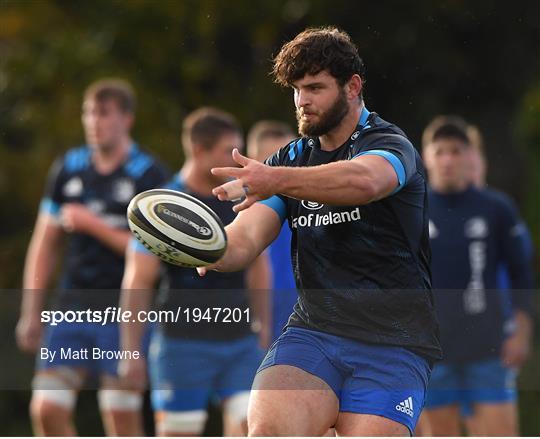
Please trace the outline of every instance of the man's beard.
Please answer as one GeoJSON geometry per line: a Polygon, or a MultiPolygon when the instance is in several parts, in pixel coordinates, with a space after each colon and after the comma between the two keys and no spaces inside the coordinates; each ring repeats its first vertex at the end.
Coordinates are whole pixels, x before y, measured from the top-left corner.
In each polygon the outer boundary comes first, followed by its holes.
{"type": "Polygon", "coordinates": [[[340,90],[339,94],[336,100],[328,110],[320,115],[320,121],[317,123],[310,123],[302,119],[300,109],[295,110],[298,124],[298,131],[303,136],[321,136],[328,133],[339,125],[349,111],[349,105],[344,90],[340,90]]]}

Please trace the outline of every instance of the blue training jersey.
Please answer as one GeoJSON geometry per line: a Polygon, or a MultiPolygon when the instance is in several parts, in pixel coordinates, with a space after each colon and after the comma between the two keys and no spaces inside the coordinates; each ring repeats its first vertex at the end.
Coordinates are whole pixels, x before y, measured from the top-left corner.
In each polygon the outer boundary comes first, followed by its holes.
{"type": "MultiPolygon", "coordinates": [[[[45,193],[40,206],[40,212],[58,217],[63,203],[82,203],[108,225],[123,230],[127,230],[126,209],[133,196],[140,192],[153,188],[163,183],[167,177],[167,171],[156,159],[133,144],[126,162],[109,174],[104,175],[97,172],[92,161],[92,150],[88,145],[74,148],[55,161],[49,172],[45,193]]],[[[103,308],[118,305],[119,292],[124,270],[124,257],[118,254],[94,237],[83,233],[71,233],[69,237],[62,265],[62,272],[58,296],[59,306],[70,309],[103,308]]]]}
{"type": "Polygon", "coordinates": [[[383,199],[364,205],[340,206],[328,205],[276,195],[262,202],[275,209],[282,219],[287,219],[292,232],[292,260],[299,298],[288,324],[322,331],[371,343],[405,347],[433,361],[441,356],[433,304],[429,263],[430,255],[428,233],[426,173],[419,155],[401,130],[364,108],[357,128],[343,145],[332,151],[322,151],[318,138],[301,138],[282,148],[265,163],[271,166],[305,167],[352,159],[365,154],[377,155],[386,159],[395,169],[399,184],[394,193],[383,199]]]}
{"type": "MultiPolygon", "coordinates": [[[[195,269],[182,267],[162,262],[161,267],[161,279],[157,302],[159,309],[176,311],[180,307],[180,319],[175,322],[165,322],[160,324],[165,334],[171,337],[187,339],[204,340],[230,340],[246,336],[251,333],[251,327],[244,311],[249,308],[249,300],[246,289],[245,271],[240,271],[228,273],[209,271],[204,277],[200,277],[195,269]],[[201,310],[202,314],[207,313],[207,318],[203,318],[196,322],[187,318],[182,312],[187,311],[191,317],[194,310],[201,310]],[[234,318],[240,321],[232,321],[231,315],[227,318],[229,310],[236,309],[234,318]],[[222,310],[218,316],[214,318],[217,308],[222,310]],[[241,319],[235,318],[243,312],[241,319]]],[[[224,225],[231,223],[236,215],[232,209],[234,204],[229,201],[220,201],[213,196],[203,196],[187,186],[178,173],[163,188],[184,192],[200,200],[216,213],[224,225]]],[[[133,238],[132,244],[137,252],[153,255],[150,251],[133,238]]]]}
{"type": "Polygon", "coordinates": [[[531,303],[532,273],[530,265],[530,251],[527,247],[527,232],[512,202],[502,193],[490,190],[482,190],[471,187],[462,193],[443,194],[429,190],[430,216],[430,236],[432,251],[432,270],[437,312],[441,330],[441,339],[446,362],[453,363],[474,361],[500,355],[501,344],[506,334],[505,325],[512,313],[508,310],[509,306],[529,312],[531,303]],[[509,297],[500,293],[500,267],[505,267],[512,289],[509,297]]]}

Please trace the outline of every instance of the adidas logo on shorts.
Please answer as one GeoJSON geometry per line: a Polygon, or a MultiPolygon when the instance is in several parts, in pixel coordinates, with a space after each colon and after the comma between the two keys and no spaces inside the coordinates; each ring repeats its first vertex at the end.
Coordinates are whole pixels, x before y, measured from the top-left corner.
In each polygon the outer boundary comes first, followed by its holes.
{"type": "Polygon", "coordinates": [[[412,397],[408,397],[407,399],[403,401],[396,405],[396,410],[400,411],[412,417],[414,416],[413,402],[412,397]]]}

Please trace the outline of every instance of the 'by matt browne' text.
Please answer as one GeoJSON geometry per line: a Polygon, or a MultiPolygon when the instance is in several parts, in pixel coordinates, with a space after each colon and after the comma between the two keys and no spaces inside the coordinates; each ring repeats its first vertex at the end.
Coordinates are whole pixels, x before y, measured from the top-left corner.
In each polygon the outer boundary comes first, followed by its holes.
{"type": "Polygon", "coordinates": [[[61,348],[58,350],[52,350],[45,348],[41,348],[40,353],[40,359],[52,363],[59,360],[100,360],[105,359],[109,360],[136,359],[141,358],[141,353],[136,350],[132,351],[124,350],[106,350],[96,347],[91,349],[85,348],[76,349],[70,348],[61,348]]]}

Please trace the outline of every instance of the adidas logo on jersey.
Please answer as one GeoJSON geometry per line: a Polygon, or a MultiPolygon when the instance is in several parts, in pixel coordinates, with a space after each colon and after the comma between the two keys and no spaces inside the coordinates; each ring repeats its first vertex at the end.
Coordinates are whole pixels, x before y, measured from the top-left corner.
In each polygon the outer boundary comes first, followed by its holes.
{"type": "Polygon", "coordinates": [[[406,414],[413,418],[414,414],[413,403],[412,397],[408,397],[407,399],[403,401],[396,405],[395,409],[406,414]]]}

